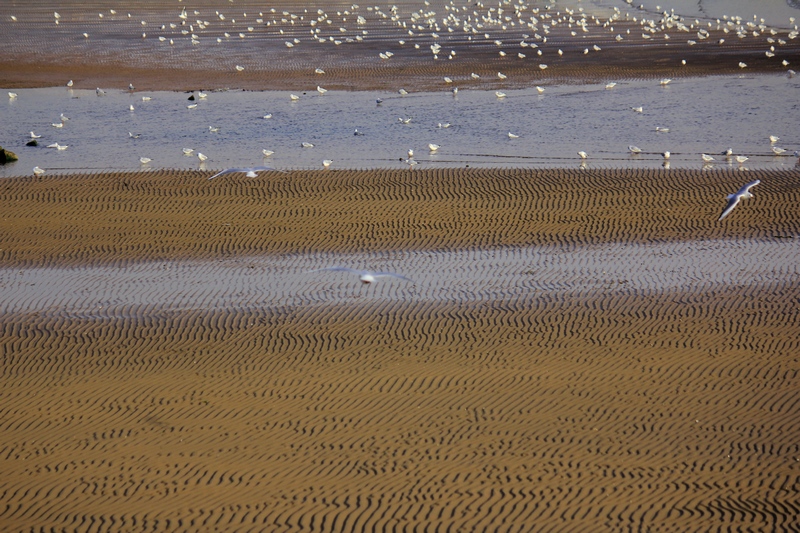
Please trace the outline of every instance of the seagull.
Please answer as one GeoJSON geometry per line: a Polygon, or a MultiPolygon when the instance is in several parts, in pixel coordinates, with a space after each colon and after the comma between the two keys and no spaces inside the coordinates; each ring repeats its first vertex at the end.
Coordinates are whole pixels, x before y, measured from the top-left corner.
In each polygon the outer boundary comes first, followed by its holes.
{"type": "Polygon", "coordinates": [[[720,154],[722,155],[726,155],[724,156],[729,157],[733,155],[733,151],[732,148],[729,148],[727,149],[720,154]]]}
{"type": "Polygon", "coordinates": [[[322,161],[322,163],[324,168],[329,168],[333,162],[332,160],[328,159],[322,161]]]}
{"type": "Polygon", "coordinates": [[[316,68],[315,71],[315,73],[321,75],[321,74],[325,74],[325,72],[324,70],[320,68],[316,68]]]}
{"type": "Polygon", "coordinates": [[[759,184],[761,180],[756,180],[743,186],[739,191],[734,194],[727,195],[728,202],[724,210],[718,220],[721,220],[729,214],[738,204],[741,199],[748,199],[754,197],[750,192],[751,188],[759,184]]]}
{"type": "Polygon", "coordinates": [[[540,86],[536,86],[537,93],[539,94],[543,94],[545,91],[545,89],[544,88],[540,86]]]}
{"type": "Polygon", "coordinates": [[[666,151],[662,153],[662,155],[665,160],[669,159],[671,155],[669,151],[666,151]]]}
{"type": "Polygon", "coordinates": [[[665,79],[660,80],[660,85],[665,86],[669,84],[672,80],[668,78],[663,78],[665,79]]]}
{"type": "Polygon", "coordinates": [[[414,150],[412,149],[408,149],[407,154],[408,155],[408,159],[412,159],[414,155],[414,150]]]}
{"type": "Polygon", "coordinates": [[[241,65],[236,65],[235,68],[238,72],[240,72],[244,70],[244,67],[240,66],[241,65]]]}
{"type": "Polygon", "coordinates": [[[606,90],[607,89],[612,89],[618,84],[615,82],[610,82],[605,85],[606,90]]]}
{"type": "Polygon", "coordinates": [[[769,137],[770,143],[775,144],[773,143],[777,143],[780,139],[780,137],[774,135],[770,135],[769,137]]]}
{"type": "Polygon", "coordinates": [[[12,100],[17,98],[18,94],[14,92],[8,92],[9,99],[13,99],[12,100]]]}
{"type": "Polygon", "coordinates": [[[410,123],[412,119],[409,117],[406,118],[398,117],[399,122],[403,124],[408,124],[410,123]]]}
{"type": "Polygon", "coordinates": [[[41,135],[36,135],[32,130],[30,133],[30,137],[33,139],[37,139],[41,138],[41,135]]]}
{"type": "Polygon", "coordinates": [[[58,122],[60,123],[51,123],[51,126],[57,128],[63,128],[64,124],[63,122],[58,122]]]}
{"type": "Polygon", "coordinates": [[[202,153],[197,152],[199,153],[197,155],[198,159],[202,162],[205,162],[208,158],[208,156],[207,156],[202,153]]]}
{"type": "Polygon", "coordinates": [[[73,85],[73,80],[69,80],[66,85],[68,87],[72,87],[73,85]]]}
{"type": "Polygon", "coordinates": [[[749,158],[746,156],[741,155],[739,156],[735,156],[735,161],[736,159],[737,163],[742,164],[748,160],[749,158]]]}
{"type": "Polygon", "coordinates": [[[194,151],[194,149],[190,148],[183,148],[182,151],[183,154],[187,156],[190,156],[194,151]]]}
{"type": "Polygon", "coordinates": [[[641,106],[637,107],[631,107],[631,110],[638,113],[643,113],[643,107],[641,106]]]}
{"type": "Polygon", "coordinates": [[[508,132],[508,138],[511,139],[515,139],[519,138],[519,135],[513,134],[512,132],[508,132]]]}
{"type": "Polygon", "coordinates": [[[293,101],[297,101],[301,98],[299,96],[294,94],[290,94],[290,100],[293,101]]]}
{"type": "Polygon", "coordinates": [[[97,89],[96,87],[96,92],[97,96],[102,96],[106,94],[106,91],[105,91],[98,87],[97,89]]]}
{"type": "Polygon", "coordinates": [[[208,178],[210,180],[222,175],[233,173],[246,173],[246,177],[253,178],[257,177],[257,173],[263,171],[278,171],[275,168],[266,166],[257,166],[259,167],[245,168],[232,168],[226,169],[208,178]]]}
{"type": "Polygon", "coordinates": [[[355,128],[354,132],[354,136],[363,136],[364,134],[364,133],[360,131],[356,128],[355,128]]]}
{"type": "Polygon", "coordinates": [[[302,142],[301,145],[302,148],[313,148],[315,145],[312,143],[306,142],[302,142]]]}
{"type": "Polygon", "coordinates": [[[497,75],[499,79],[507,79],[507,75],[503,74],[502,72],[498,72],[497,75]]]}
{"type": "Polygon", "coordinates": [[[713,157],[707,154],[703,153],[701,156],[704,162],[709,163],[715,160],[713,157]]]}
{"type": "Polygon", "coordinates": [[[266,149],[262,149],[262,153],[264,157],[269,157],[273,155],[274,153],[274,151],[266,149]]]}
{"type": "Polygon", "coordinates": [[[151,162],[152,160],[151,158],[145,157],[140,157],[140,159],[139,160],[142,165],[147,164],[151,162]]]}
{"type": "Polygon", "coordinates": [[[35,175],[40,175],[44,173],[45,171],[45,170],[37,166],[36,165],[33,169],[34,176],[35,175]]]}
{"type": "Polygon", "coordinates": [[[437,151],[440,147],[441,146],[433,143],[429,143],[428,147],[431,152],[433,152],[437,151]]]}
{"type": "Polygon", "coordinates": [[[504,93],[500,91],[496,91],[495,94],[498,99],[501,99],[506,97],[507,95],[504,93]]]}
{"type": "Polygon", "coordinates": [[[135,88],[132,83],[129,83],[129,87],[127,88],[131,91],[134,91],[135,89],[135,88]]]}
{"type": "Polygon", "coordinates": [[[665,133],[666,133],[670,131],[669,129],[670,128],[657,126],[656,128],[656,132],[665,133]]]}
{"type": "Polygon", "coordinates": [[[588,154],[584,151],[579,151],[577,153],[581,159],[586,159],[588,158],[588,154]]]}
{"type": "Polygon", "coordinates": [[[437,128],[444,129],[451,127],[451,123],[446,122],[444,123],[439,123],[437,124],[437,128]]]}
{"type": "Polygon", "coordinates": [[[633,154],[637,154],[641,153],[642,150],[638,147],[633,145],[630,145],[628,148],[629,152],[633,154]]]}
{"type": "Polygon", "coordinates": [[[318,85],[317,88],[317,92],[321,95],[326,93],[327,91],[327,89],[325,89],[318,85]]]}
{"type": "Polygon", "coordinates": [[[217,127],[209,126],[209,132],[215,133],[219,132],[219,127],[217,127]]]}
{"type": "Polygon", "coordinates": [[[780,147],[774,146],[771,149],[774,154],[777,155],[783,155],[786,151],[786,149],[780,147]]]}
{"type": "Polygon", "coordinates": [[[129,138],[136,139],[140,138],[141,134],[134,134],[131,132],[129,132],[129,138]]]}
{"type": "Polygon", "coordinates": [[[62,113],[60,115],[60,120],[63,122],[69,121],[70,119],[62,113]]]}
{"type": "Polygon", "coordinates": [[[198,91],[198,96],[200,99],[204,99],[207,98],[207,93],[199,92],[198,91]]]}
{"type": "Polygon", "coordinates": [[[359,275],[359,280],[364,284],[370,284],[376,282],[378,278],[387,277],[391,277],[415,283],[412,280],[404,276],[390,272],[374,272],[366,270],[359,270],[343,267],[330,267],[326,268],[318,269],[308,272],[311,273],[325,271],[347,272],[359,275]]]}

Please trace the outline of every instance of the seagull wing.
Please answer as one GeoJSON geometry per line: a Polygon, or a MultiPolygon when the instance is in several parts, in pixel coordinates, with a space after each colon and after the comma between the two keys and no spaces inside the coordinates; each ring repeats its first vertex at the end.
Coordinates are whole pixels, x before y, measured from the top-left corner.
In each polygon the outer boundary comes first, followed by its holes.
{"type": "Polygon", "coordinates": [[[720,216],[718,220],[721,220],[729,214],[738,204],[742,196],[738,193],[731,196],[726,207],[720,216]]]}
{"type": "Polygon", "coordinates": [[[403,280],[408,281],[413,283],[413,280],[410,279],[406,277],[395,273],[389,272],[377,272],[372,274],[375,277],[392,277],[403,280]]]}
{"type": "Polygon", "coordinates": [[[745,185],[737,192],[737,196],[743,195],[744,193],[748,193],[751,188],[759,184],[761,180],[756,180],[754,181],[749,183],[745,185]]]}
{"type": "Polygon", "coordinates": [[[245,172],[249,171],[249,169],[237,168],[230,168],[222,171],[208,178],[208,180],[210,180],[222,175],[239,172],[245,172]]]}

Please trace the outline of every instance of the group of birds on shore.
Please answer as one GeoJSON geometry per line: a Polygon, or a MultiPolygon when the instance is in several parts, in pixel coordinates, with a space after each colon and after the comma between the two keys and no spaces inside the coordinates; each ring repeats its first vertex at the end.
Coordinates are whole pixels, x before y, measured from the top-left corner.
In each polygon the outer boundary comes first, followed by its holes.
{"type": "MultiPolygon", "coordinates": [[[[498,60],[534,61],[539,70],[547,69],[545,58],[557,59],[570,54],[587,55],[601,53],[606,46],[625,41],[655,45],[657,40],[667,44],[680,42],[692,47],[721,46],[746,39],[764,41],[764,55],[788,68],[788,61],[781,54],[781,47],[799,35],[794,16],[788,19],[788,28],[769,27],[762,18],[747,19],[734,15],[690,19],[658,5],[653,12],[628,0],[628,6],[610,6],[532,2],[521,0],[501,0],[495,3],[449,0],[434,7],[429,0],[423,0],[419,5],[381,6],[337,5],[334,11],[307,7],[262,9],[257,12],[242,12],[232,5],[212,10],[182,7],[171,14],[166,10],[148,13],[146,21],[139,14],[119,13],[114,9],[96,13],[53,13],[52,23],[63,26],[76,22],[84,24],[87,17],[96,16],[104,27],[103,38],[113,35],[116,28],[122,36],[141,29],[142,40],[154,38],[168,48],[184,42],[195,48],[209,42],[219,46],[246,43],[253,39],[277,40],[285,54],[296,54],[298,49],[312,45],[321,46],[362,45],[378,34],[383,48],[375,56],[375,61],[386,62],[403,53],[457,61],[466,46],[496,48],[498,60]]],[[[231,72],[244,72],[251,66],[243,61],[231,64],[231,72]]],[[[12,23],[22,22],[16,15],[10,15],[12,23]]],[[[739,59],[738,68],[746,68],[747,64],[739,59]]],[[[81,41],[91,36],[83,31],[81,41]]]]}

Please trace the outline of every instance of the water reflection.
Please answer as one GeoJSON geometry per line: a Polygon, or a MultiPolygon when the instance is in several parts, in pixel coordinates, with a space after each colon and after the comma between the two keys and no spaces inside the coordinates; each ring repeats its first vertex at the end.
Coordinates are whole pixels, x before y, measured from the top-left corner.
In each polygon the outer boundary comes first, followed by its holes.
{"type": "Polygon", "coordinates": [[[454,97],[450,91],[427,93],[328,92],[322,95],[312,88],[293,102],[288,91],[260,92],[232,91],[210,92],[206,98],[189,101],[190,93],[161,92],[143,93],[113,90],[100,97],[93,92],[60,88],[14,90],[20,95],[1,104],[3,119],[0,144],[18,153],[20,162],[0,168],[1,176],[26,175],[36,165],[50,172],[83,172],[169,168],[214,170],[235,166],[268,165],[286,169],[323,168],[323,160],[332,160],[331,169],[404,168],[408,149],[413,149],[417,169],[433,166],[462,167],[703,168],[702,153],[715,154],[711,167],[740,167],[733,158],[720,155],[730,146],[735,155],[746,155],[748,168],[792,168],[796,163],[791,154],[800,148],[794,135],[800,102],[795,96],[800,80],[779,75],[679,79],[663,87],[657,80],[621,81],[610,91],[605,84],[548,86],[542,95],[535,88],[504,91],[507,96],[499,100],[493,91],[462,90],[454,97]],[[787,150],[784,156],[774,155],[769,135],[783,137],[777,144],[787,150]],[[42,136],[37,147],[26,147],[31,131],[42,136]],[[629,155],[628,145],[640,146],[642,153],[629,155]],[[45,147],[54,143],[70,147],[62,151],[45,147]],[[57,129],[62,114],[71,119],[57,129]],[[203,165],[198,158],[199,152],[209,157],[203,165]],[[428,144],[441,145],[435,153],[428,149],[428,144]],[[671,152],[668,166],[661,154],[671,152]],[[144,166],[139,163],[142,157],[153,160],[144,166]],[[579,158],[578,151],[586,151],[587,159],[579,158]],[[183,153],[184,148],[194,149],[188,156],[183,153]]]}

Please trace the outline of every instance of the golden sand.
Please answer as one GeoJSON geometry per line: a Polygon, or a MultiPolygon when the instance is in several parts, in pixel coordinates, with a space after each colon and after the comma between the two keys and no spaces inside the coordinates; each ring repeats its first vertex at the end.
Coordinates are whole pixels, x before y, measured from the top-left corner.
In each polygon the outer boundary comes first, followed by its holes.
{"type": "MultiPolygon", "coordinates": [[[[792,278],[759,286],[698,286],[695,290],[597,292],[590,298],[544,292],[513,301],[453,302],[397,301],[192,311],[134,308],[130,316],[81,318],[57,310],[0,315],[2,358],[0,436],[0,529],[342,531],[426,528],[430,530],[704,530],[723,527],[774,530],[799,528],[800,401],[800,285],[792,278]]],[[[5,273],[45,265],[73,268],[85,265],[333,251],[444,250],[549,244],[648,243],[697,239],[798,238],[800,221],[799,172],[586,171],[474,170],[297,172],[206,181],[209,172],[165,172],[9,179],[3,182],[0,246],[5,273]],[[755,177],[763,180],[750,199],[721,223],[716,221],[727,193],[755,177]]]]}

